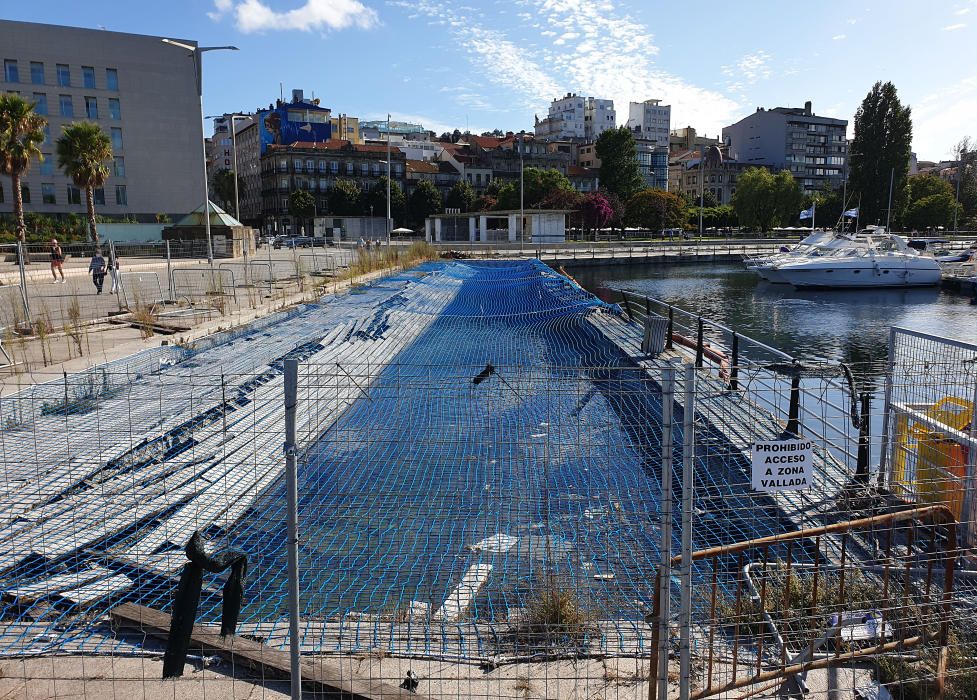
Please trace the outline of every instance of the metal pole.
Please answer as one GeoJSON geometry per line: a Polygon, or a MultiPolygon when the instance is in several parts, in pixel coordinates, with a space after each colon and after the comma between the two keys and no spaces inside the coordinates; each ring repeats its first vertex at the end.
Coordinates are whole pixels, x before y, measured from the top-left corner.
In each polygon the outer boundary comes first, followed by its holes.
{"type": "Polygon", "coordinates": [[[692,529],[694,474],[694,437],[695,383],[696,379],[695,368],[686,364],[684,375],[683,424],[683,450],[682,543],[682,559],[680,575],[681,583],[681,610],[679,622],[680,632],[680,700],[688,700],[691,688],[691,644],[692,548],[692,529]]]}
{"type": "Polygon", "coordinates": [[[883,405],[883,416],[878,483],[879,487],[886,487],[888,461],[891,456],[890,436],[891,406],[895,361],[895,340],[896,332],[894,328],[890,327],[883,405]]]}
{"type": "Polygon", "coordinates": [[[386,242],[389,253],[391,242],[391,230],[392,226],[391,217],[391,158],[390,135],[390,115],[388,112],[387,119],[387,198],[386,242]]]}
{"type": "Polygon", "coordinates": [[[196,71],[202,134],[203,172],[204,208],[203,212],[208,261],[209,266],[213,268],[214,259],[211,234],[209,203],[209,189],[207,165],[207,159],[206,140],[203,127],[204,109],[204,104],[202,90],[202,53],[197,46],[192,53],[196,71]]]}
{"type": "Polygon", "coordinates": [[[702,238],[704,230],[703,227],[704,183],[705,179],[704,170],[704,150],[700,149],[700,159],[698,168],[700,179],[700,189],[699,212],[699,237],[702,238]]]}
{"type": "Polygon", "coordinates": [[[520,237],[520,253],[523,249],[525,240],[524,233],[525,222],[524,205],[524,156],[523,151],[524,143],[523,139],[520,139],[520,148],[519,152],[520,158],[520,237]]]}
{"type": "Polygon", "coordinates": [[[891,229],[890,225],[891,221],[892,201],[893,190],[894,180],[894,167],[890,171],[890,183],[888,203],[886,232],[891,234],[891,229]]]}
{"type": "Polygon", "coordinates": [[[668,700],[668,670],[671,568],[672,507],[673,437],[673,414],[676,367],[668,366],[663,369],[662,394],[662,466],[661,479],[662,489],[661,512],[662,516],[660,549],[661,553],[661,561],[658,580],[659,588],[658,592],[660,611],[658,622],[658,644],[657,655],[658,667],[652,673],[652,687],[657,680],[657,698],[668,700]]]}
{"type": "Polygon", "coordinates": [[[166,259],[168,290],[168,296],[170,301],[176,301],[172,272],[171,259],[170,240],[165,241],[166,259]]]}
{"type": "Polygon", "coordinates": [[[298,535],[296,448],[296,421],[298,366],[298,359],[290,358],[284,362],[285,416],[285,438],[284,449],[286,464],[288,551],[288,594],[291,684],[291,700],[301,700],[301,679],[299,625],[298,535]]]}
{"type": "Polygon", "coordinates": [[[17,243],[17,253],[21,290],[21,294],[25,312],[25,317],[28,328],[32,328],[33,326],[29,302],[29,297],[27,293],[25,267],[25,255],[30,253],[25,250],[24,244],[19,241],[17,243]]]}
{"type": "MultiPolygon", "coordinates": [[[[273,295],[273,283],[272,281],[274,277],[272,258],[272,248],[273,246],[270,242],[267,246],[267,255],[269,271],[268,274],[268,294],[270,299],[273,295]]],[[[277,231],[277,224],[276,229],[277,231]]]]}
{"type": "Polygon", "coordinates": [[[238,115],[231,115],[232,148],[233,152],[234,182],[235,212],[235,219],[240,222],[239,202],[238,179],[238,170],[236,144],[236,135],[235,120],[238,115]]]}

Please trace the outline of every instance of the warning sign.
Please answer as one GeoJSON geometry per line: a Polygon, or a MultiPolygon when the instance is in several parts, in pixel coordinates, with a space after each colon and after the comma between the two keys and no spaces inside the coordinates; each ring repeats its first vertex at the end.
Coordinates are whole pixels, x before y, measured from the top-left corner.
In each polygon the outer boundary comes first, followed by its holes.
{"type": "Polygon", "coordinates": [[[772,492],[807,489],[812,485],[813,469],[813,445],[811,441],[803,439],[760,441],[753,443],[752,454],[752,488],[757,491],[772,492]]]}

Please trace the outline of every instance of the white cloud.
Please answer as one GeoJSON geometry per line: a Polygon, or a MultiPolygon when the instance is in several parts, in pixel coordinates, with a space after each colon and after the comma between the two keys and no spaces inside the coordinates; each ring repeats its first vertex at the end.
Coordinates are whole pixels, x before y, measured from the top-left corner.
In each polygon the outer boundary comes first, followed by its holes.
{"type": "Polygon", "coordinates": [[[832,37],[833,40],[838,41],[843,40],[847,38],[847,34],[839,34],[832,37]]]}
{"type": "MultiPolygon", "coordinates": [[[[519,23],[502,25],[498,15],[485,17],[483,24],[452,29],[454,44],[467,55],[481,79],[507,90],[504,106],[512,110],[531,110],[544,117],[551,99],[570,91],[614,100],[619,124],[626,123],[628,102],[657,98],[672,106],[672,125],[695,123],[699,129],[715,133],[739,111],[739,104],[723,94],[693,85],[657,67],[654,60],[659,51],[653,40],[651,30],[617,9],[613,0],[514,0],[500,4],[499,12],[530,13],[546,22],[547,30],[527,32],[519,23]]],[[[448,0],[389,0],[391,5],[423,14],[431,24],[446,17],[465,16],[448,0]]]]}
{"type": "Polygon", "coordinates": [[[245,33],[259,32],[273,30],[281,31],[296,30],[304,31],[323,30],[337,30],[351,27],[368,28],[378,23],[377,13],[357,0],[307,0],[299,7],[287,10],[274,10],[261,0],[214,0],[215,11],[207,14],[215,21],[227,14],[232,14],[236,28],[245,33]]]}
{"type": "Polygon", "coordinates": [[[962,8],[955,11],[953,15],[962,16],[968,14],[971,10],[971,8],[962,8]]]}
{"type": "Polygon", "coordinates": [[[935,160],[951,157],[954,144],[962,137],[973,133],[973,116],[977,111],[977,75],[973,75],[936,91],[911,102],[913,122],[913,148],[921,159],[935,160]]]}
{"type": "Polygon", "coordinates": [[[966,23],[959,23],[955,24],[948,25],[943,28],[944,31],[952,31],[964,28],[968,26],[966,23]]]}

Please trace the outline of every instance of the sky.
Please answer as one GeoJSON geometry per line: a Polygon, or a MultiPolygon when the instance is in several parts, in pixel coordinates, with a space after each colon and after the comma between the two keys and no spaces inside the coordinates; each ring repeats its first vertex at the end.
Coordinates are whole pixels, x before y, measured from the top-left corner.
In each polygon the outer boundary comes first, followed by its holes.
{"type": "Polygon", "coordinates": [[[534,116],[544,117],[551,100],[570,92],[614,100],[619,124],[626,122],[627,102],[655,98],[672,105],[672,129],[690,125],[711,137],[759,107],[800,106],[811,99],[815,114],[849,119],[849,138],[856,109],[876,80],[891,80],[913,112],[915,150],[921,160],[947,159],[962,136],[977,136],[977,0],[821,0],[805,3],[777,0],[675,2],[659,0],[183,0],[120,2],[116,0],[33,0],[29,3],[4,3],[2,18],[199,40],[201,45],[237,45],[239,52],[208,52],[204,62],[205,114],[252,110],[300,88],[333,110],[366,119],[382,119],[389,111],[396,120],[418,122],[439,133],[456,128],[474,131],[532,129],[534,116]]]}

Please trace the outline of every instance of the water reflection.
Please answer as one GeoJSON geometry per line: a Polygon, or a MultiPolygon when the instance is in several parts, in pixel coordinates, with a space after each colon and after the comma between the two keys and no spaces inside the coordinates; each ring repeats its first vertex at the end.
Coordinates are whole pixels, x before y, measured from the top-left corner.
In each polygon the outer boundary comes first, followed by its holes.
{"type": "Polygon", "coordinates": [[[764,282],[738,265],[611,266],[568,269],[579,282],[605,300],[617,300],[614,290],[632,291],[661,299],[691,312],[716,321],[803,359],[825,359],[848,362],[860,368],[867,375],[875,375],[886,359],[890,326],[895,325],[965,340],[977,343],[977,307],[970,306],[968,297],[943,292],[936,288],[877,290],[798,290],[788,285],[775,285],[764,282]]]}

